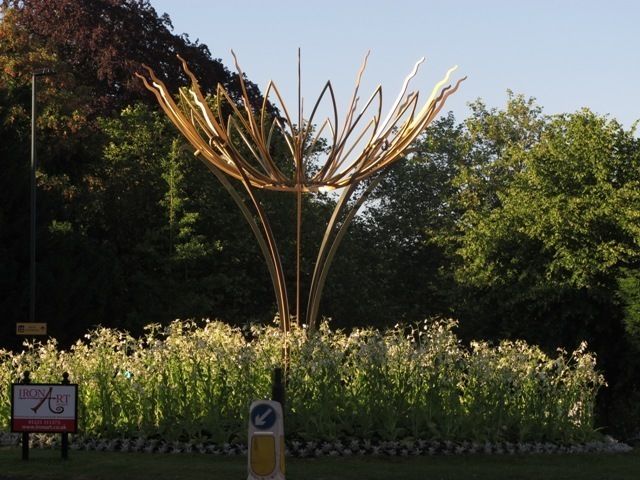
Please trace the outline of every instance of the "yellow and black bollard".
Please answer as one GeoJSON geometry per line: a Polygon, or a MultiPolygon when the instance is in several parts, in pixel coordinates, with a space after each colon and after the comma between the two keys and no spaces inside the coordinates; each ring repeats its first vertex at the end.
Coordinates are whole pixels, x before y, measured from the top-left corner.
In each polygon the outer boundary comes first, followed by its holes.
{"type": "Polygon", "coordinates": [[[282,405],[278,402],[267,400],[257,400],[252,403],[250,409],[248,444],[248,480],[285,480],[285,449],[282,405]]]}

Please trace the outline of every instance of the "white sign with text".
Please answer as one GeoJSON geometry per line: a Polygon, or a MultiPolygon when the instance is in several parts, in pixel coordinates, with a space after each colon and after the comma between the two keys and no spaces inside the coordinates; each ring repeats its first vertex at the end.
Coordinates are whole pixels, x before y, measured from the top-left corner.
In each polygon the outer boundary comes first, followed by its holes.
{"type": "Polygon", "coordinates": [[[55,384],[12,384],[12,403],[11,428],[12,432],[63,433],[75,433],[77,429],[77,385],[55,384]]]}

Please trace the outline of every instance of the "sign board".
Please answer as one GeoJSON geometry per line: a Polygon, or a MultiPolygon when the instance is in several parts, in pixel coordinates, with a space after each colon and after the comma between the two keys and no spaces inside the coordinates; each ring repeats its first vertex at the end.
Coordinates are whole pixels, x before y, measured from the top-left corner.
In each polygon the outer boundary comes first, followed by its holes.
{"type": "Polygon", "coordinates": [[[28,322],[24,323],[16,323],[16,334],[19,335],[31,336],[42,335],[47,335],[47,323],[39,323],[28,322]]]}
{"type": "Polygon", "coordinates": [[[285,451],[282,407],[279,402],[263,400],[253,401],[250,408],[248,450],[248,480],[285,480],[285,451]]]}
{"type": "Polygon", "coordinates": [[[77,384],[12,384],[11,432],[28,433],[77,433],[77,384]]]}
{"type": "Polygon", "coordinates": [[[250,416],[251,423],[255,429],[262,430],[270,430],[274,425],[278,417],[275,406],[271,405],[272,402],[257,402],[251,411],[250,416]]]}

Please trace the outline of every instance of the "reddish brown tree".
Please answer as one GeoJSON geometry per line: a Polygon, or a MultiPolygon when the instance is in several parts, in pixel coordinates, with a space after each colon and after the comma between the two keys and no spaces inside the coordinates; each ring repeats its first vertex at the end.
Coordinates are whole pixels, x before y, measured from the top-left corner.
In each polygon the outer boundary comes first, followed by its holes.
{"type": "MultiPolygon", "coordinates": [[[[219,82],[236,94],[239,90],[237,75],[229,72],[219,59],[214,59],[206,45],[190,41],[187,35],[174,35],[170,18],[165,14],[160,17],[147,0],[2,0],[0,16],[10,14],[15,33],[22,41],[22,50],[33,48],[44,48],[57,59],[55,67],[60,73],[69,77],[76,87],[83,87],[89,90],[95,108],[104,114],[106,109],[118,108],[138,100],[152,101],[151,97],[132,73],[140,71],[142,62],[150,65],[172,90],[188,82],[175,55],[180,55],[188,61],[191,68],[204,87],[212,93],[219,82]]],[[[27,61],[20,70],[25,74],[38,65],[27,61]]],[[[258,88],[248,81],[252,96],[258,100],[260,96],[258,88]]]]}

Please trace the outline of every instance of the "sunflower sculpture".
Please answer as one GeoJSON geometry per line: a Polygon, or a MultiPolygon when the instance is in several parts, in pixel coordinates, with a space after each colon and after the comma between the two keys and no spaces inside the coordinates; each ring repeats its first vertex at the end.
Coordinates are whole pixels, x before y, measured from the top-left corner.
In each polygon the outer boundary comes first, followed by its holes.
{"type": "Polygon", "coordinates": [[[360,109],[359,87],[367,61],[367,55],[357,76],[354,93],[341,123],[331,82],[327,81],[307,118],[299,87],[296,117],[291,116],[276,85],[271,81],[267,85],[261,105],[255,105],[249,97],[242,70],[233,51],[242,95],[236,100],[221,84],[217,85],[215,98],[205,98],[195,77],[184,60],[180,58],[185,72],[191,81],[191,86],[181,88],[175,99],[150,67],[144,66],[148,75],[136,74],[154,95],[167,115],[193,147],[197,155],[229,192],[248,222],[259,244],[268,266],[275,292],[283,331],[288,333],[292,319],[281,259],[273,233],[257,192],[261,189],[295,193],[297,202],[296,229],[296,297],[294,317],[299,324],[304,319],[311,329],[315,326],[321,295],[331,262],[351,220],[387,170],[407,153],[412,142],[430,123],[466,77],[446,86],[455,67],[449,70],[424,103],[420,102],[419,92],[408,92],[409,84],[424,59],[419,60],[405,80],[399,95],[384,118],[382,114],[382,87],[378,86],[360,109]],[[341,192],[324,234],[314,268],[304,317],[301,310],[300,273],[300,254],[302,239],[302,194],[332,191],[341,192]],[[274,146],[278,135],[284,140],[291,162],[286,166],[274,156],[274,146]],[[316,116],[323,102],[329,102],[330,117],[316,125],[316,116]],[[328,145],[320,165],[315,160],[318,145],[328,145]],[[240,195],[230,178],[238,180],[247,192],[247,196],[240,195]]]}

